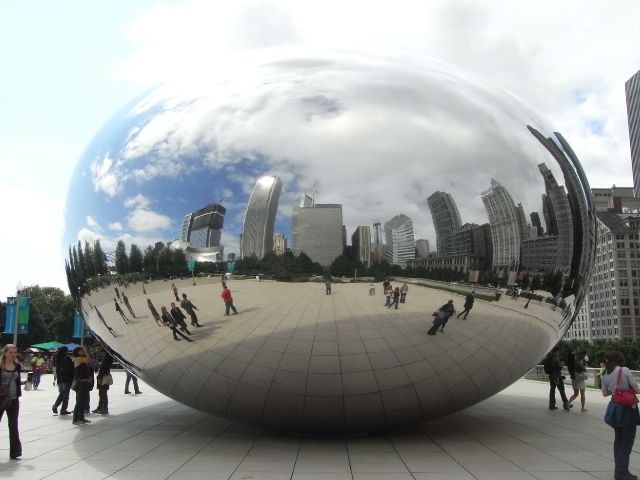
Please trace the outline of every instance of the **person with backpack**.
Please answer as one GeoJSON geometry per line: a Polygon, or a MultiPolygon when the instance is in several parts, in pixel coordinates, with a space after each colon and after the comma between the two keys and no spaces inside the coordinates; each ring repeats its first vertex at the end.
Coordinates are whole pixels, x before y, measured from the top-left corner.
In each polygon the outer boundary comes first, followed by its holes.
{"type": "Polygon", "coordinates": [[[563,404],[564,411],[569,411],[570,405],[564,389],[564,376],[562,375],[562,371],[564,364],[560,359],[559,353],[560,355],[559,347],[555,346],[551,351],[545,360],[544,366],[544,370],[549,376],[550,391],[549,394],[549,410],[557,410],[556,404],[555,391],[557,389],[561,397],[563,404]]]}

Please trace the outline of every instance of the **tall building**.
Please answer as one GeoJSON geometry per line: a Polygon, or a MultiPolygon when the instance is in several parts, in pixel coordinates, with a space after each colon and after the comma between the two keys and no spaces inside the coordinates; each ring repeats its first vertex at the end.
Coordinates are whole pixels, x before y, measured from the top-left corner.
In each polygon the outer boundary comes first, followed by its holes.
{"type": "Polygon", "coordinates": [[[451,195],[445,192],[437,191],[427,198],[427,202],[431,213],[433,223],[436,233],[436,241],[437,251],[439,255],[445,255],[448,251],[447,244],[449,235],[453,229],[461,226],[461,221],[458,209],[451,195]]]}
{"type": "Polygon", "coordinates": [[[538,212],[531,212],[530,215],[531,222],[532,228],[535,228],[536,233],[536,237],[539,237],[543,235],[544,231],[542,227],[540,218],[538,212]]]}
{"type": "Polygon", "coordinates": [[[284,233],[274,232],[273,235],[273,250],[276,255],[282,255],[286,251],[288,247],[286,238],[284,233]]]}
{"type": "Polygon", "coordinates": [[[502,276],[512,272],[517,272],[520,258],[521,240],[520,234],[521,228],[520,215],[510,194],[500,183],[492,179],[490,188],[480,194],[489,218],[492,240],[492,268],[502,276]]]}
{"type": "Polygon", "coordinates": [[[295,251],[296,247],[295,247],[298,242],[298,234],[299,230],[298,221],[298,215],[300,208],[305,208],[312,207],[314,203],[313,197],[305,193],[295,201],[293,206],[292,213],[291,238],[292,248],[295,254],[300,253],[295,251]]]}
{"type": "Polygon", "coordinates": [[[216,204],[209,204],[203,208],[192,213],[186,214],[184,218],[181,233],[181,240],[189,243],[191,247],[198,248],[216,248],[220,246],[221,231],[223,226],[226,209],[222,205],[216,204]]]}
{"type": "Polygon", "coordinates": [[[369,226],[358,226],[351,238],[352,250],[353,259],[360,261],[367,269],[371,264],[371,235],[369,226]]]}
{"type": "Polygon", "coordinates": [[[378,246],[378,245],[382,244],[381,223],[376,221],[373,225],[374,233],[374,246],[378,246]]]}
{"type": "Polygon", "coordinates": [[[282,183],[278,176],[267,175],[259,178],[254,187],[247,206],[243,227],[241,250],[243,257],[255,256],[260,259],[273,250],[273,230],[282,183]]]}
{"type": "Polygon", "coordinates": [[[420,239],[416,240],[416,257],[419,258],[427,258],[429,255],[429,241],[425,239],[420,239]]]}
{"type": "Polygon", "coordinates": [[[640,70],[625,83],[625,88],[627,109],[630,144],[635,197],[640,199],[640,70]]]}
{"type": "Polygon", "coordinates": [[[596,244],[595,261],[587,296],[574,322],[566,334],[567,339],[598,340],[631,340],[636,341],[640,339],[640,214],[619,214],[602,212],[597,214],[597,224],[598,240],[596,244]]]}
{"type": "Polygon", "coordinates": [[[386,244],[385,258],[389,263],[405,267],[408,261],[415,259],[415,241],[413,227],[411,219],[400,213],[384,224],[386,244]]]}
{"type": "Polygon", "coordinates": [[[538,165],[545,184],[545,189],[549,204],[548,208],[552,209],[556,223],[557,247],[557,255],[556,262],[557,268],[565,274],[569,274],[573,253],[573,236],[574,232],[573,227],[573,216],[568,197],[564,187],[559,185],[550,169],[544,163],[538,165]]]}
{"type": "Polygon", "coordinates": [[[313,260],[324,266],[329,266],[335,259],[343,253],[342,204],[315,204],[309,196],[305,195],[294,207],[292,222],[292,249],[294,254],[299,255],[302,251],[313,260]]]}

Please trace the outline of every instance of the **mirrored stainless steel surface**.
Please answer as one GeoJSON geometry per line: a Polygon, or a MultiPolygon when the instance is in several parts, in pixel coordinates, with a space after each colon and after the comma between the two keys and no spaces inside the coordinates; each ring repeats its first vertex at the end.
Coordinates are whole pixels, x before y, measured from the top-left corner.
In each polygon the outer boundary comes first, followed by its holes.
{"type": "Polygon", "coordinates": [[[595,245],[594,211],[585,175],[568,143],[540,114],[519,99],[454,66],[412,55],[315,50],[295,47],[265,50],[219,68],[215,77],[162,86],[136,99],[110,120],[87,147],[72,179],[67,206],[65,241],[70,248],[67,269],[71,285],[91,330],[128,368],[165,394],[197,409],[251,423],[281,428],[317,430],[371,430],[425,420],[472,405],[506,387],[534,365],[563,336],[586,292],[595,245]],[[286,270],[305,253],[308,271],[319,271],[345,252],[360,268],[333,280],[329,296],[323,278],[286,270]],[[196,307],[197,327],[182,306],[188,332],[164,326],[162,307],[179,306],[184,292],[196,307]],[[226,279],[239,314],[226,316],[221,294],[223,276],[232,252],[245,274],[226,279]],[[285,237],[290,251],[270,278],[257,281],[261,257],[283,252],[285,237]],[[381,273],[385,271],[394,287],[409,286],[405,302],[386,308],[381,273]],[[428,335],[436,311],[451,299],[456,310],[440,333],[428,335]],[[518,299],[507,296],[507,286],[526,286],[518,299]],[[475,301],[467,316],[459,316],[473,290],[475,301]]]}

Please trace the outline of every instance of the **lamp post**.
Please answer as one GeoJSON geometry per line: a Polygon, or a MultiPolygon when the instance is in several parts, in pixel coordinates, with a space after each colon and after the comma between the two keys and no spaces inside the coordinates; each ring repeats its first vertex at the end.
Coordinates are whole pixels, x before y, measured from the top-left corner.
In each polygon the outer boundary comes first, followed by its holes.
{"type": "Polygon", "coordinates": [[[13,340],[13,344],[17,349],[18,329],[19,314],[20,304],[20,292],[22,289],[22,285],[20,281],[16,287],[16,309],[14,325],[13,340]]]}

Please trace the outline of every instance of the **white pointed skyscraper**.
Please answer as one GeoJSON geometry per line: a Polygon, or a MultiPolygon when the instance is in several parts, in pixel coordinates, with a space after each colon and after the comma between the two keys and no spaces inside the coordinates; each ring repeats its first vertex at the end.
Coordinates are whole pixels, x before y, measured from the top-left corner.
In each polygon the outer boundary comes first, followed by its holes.
{"type": "Polygon", "coordinates": [[[403,214],[399,214],[384,224],[386,240],[386,246],[385,257],[388,262],[394,265],[405,267],[408,260],[415,260],[415,240],[412,222],[410,218],[403,214]]]}
{"type": "Polygon", "coordinates": [[[275,220],[282,183],[279,177],[267,175],[259,178],[255,185],[248,203],[244,221],[241,245],[242,257],[248,257],[254,255],[260,259],[273,250],[273,233],[275,220]]]}

